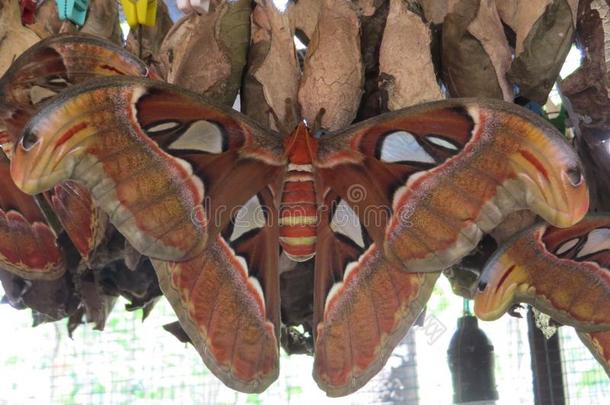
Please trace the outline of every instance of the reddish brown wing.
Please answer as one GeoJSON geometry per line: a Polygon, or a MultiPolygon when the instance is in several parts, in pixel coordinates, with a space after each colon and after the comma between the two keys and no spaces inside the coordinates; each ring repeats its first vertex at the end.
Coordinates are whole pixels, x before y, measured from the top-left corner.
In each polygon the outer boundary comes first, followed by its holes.
{"type": "Polygon", "coordinates": [[[318,220],[314,283],[314,378],[320,387],[330,396],[341,396],[354,392],[365,384],[382,368],[395,347],[411,326],[425,306],[439,273],[410,273],[403,271],[384,258],[383,254],[369,236],[356,210],[352,208],[331,189],[324,193],[317,191],[324,199],[318,214],[318,220]]]}
{"type": "Polygon", "coordinates": [[[578,332],[578,336],[591,352],[596,360],[600,363],[610,378],[610,332],[598,332],[590,333],[578,332]]]}
{"type": "Polygon", "coordinates": [[[314,377],[321,388],[330,396],[341,396],[350,394],[363,386],[382,369],[393,350],[417,319],[429,298],[439,273],[405,273],[385,260],[377,249],[371,249],[347,278],[343,279],[324,311],[324,320],[318,324],[316,331],[314,373],[314,377]]]}
{"type": "Polygon", "coordinates": [[[533,305],[542,311],[550,315],[559,323],[575,327],[582,331],[593,332],[610,330],[610,313],[598,309],[610,307],[610,273],[608,269],[610,262],[610,218],[607,214],[588,216],[572,228],[559,229],[543,224],[538,224],[520,233],[501,247],[486,263],[475,298],[475,314],[485,320],[494,320],[501,316],[515,303],[523,302],[533,305]]]}
{"type": "Polygon", "coordinates": [[[576,324],[583,323],[583,329],[599,330],[603,324],[607,326],[603,330],[610,330],[610,317],[607,312],[599,309],[610,307],[610,214],[604,213],[586,215],[584,219],[574,226],[564,229],[548,226],[541,238],[545,251],[549,253],[554,260],[546,272],[546,280],[536,277],[544,274],[534,275],[534,283],[539,284],[545,283],[545,288],[540,288],[542,294],[547,290],[552,303],[560,312],[568,314],[576,324]]]}
{"type": "MultiPolygon", "coordinates": [[[[580,262],[590,261],[595,263],[610,272],[610,214],[591,214],[582,221],[570,228],[564,229],[550,227],[544,235],[542,239],[547,249],[554,254],[560,257],[580,262]]],[[[578,336],[610,376],[610,331],[606,332],[578,332],[578,336]]]]}
{"type": "MultiPolygon", "coordinates": [[[[596,313],[604,313],[599,309],[607,307],[608,298],[603,299],[604,292],[599,287],[605,285],[606,298],[610,292],[610,278],[604,277],[610,270],[610,214],[590,214],[577,224],[569,228],[564,229],[553,227],[547,227],[540,238],[546,252],[563,260],[571,265],[565,275],[559,274],[547,275],[543,290],[554,289],[562,299],[557,304],[568,301],[573,309],[579,306],[591,306],[596,313]],[[579,282],[584,281],[585,285],[579,282]]],[[[578,331],[578,335],[584,343],[610,376],[610,331],[593,332],[589,333],[578,331]]],[[[560,266],[553,266],[556,271],[560,266]]]]}
{"type": "Polygon", "coordinates": [[[275,380],[278,371],[279,301],[277,203],[285,167],[281,139],[275,134],[266,134],[237,113],[207,105],[199,97],[173,86],[134,78],[114,78],[101,80],[67,90],[58,101],[47,106],[31,121],[12,161],[12,173],[18,184],[30,192],[40,192],[68,178],[78,181],[90,190],[95,202],[107,212],[111,221],[138,251],[158,259],[154,263],[162,288],[176,311],[186,331],[210,369],[230,387],[249,392],[259,392],[275,380]]]}
{"type": "MultiPolygon", "coordinates": [[[[594,262],[606,270],[610,269],[610,214],[591,214],[577,224],[567,229],[549,227],[542,238],[546,249],[559,257],[579,262],[589,261],[594,262]]],[[[579,337],[610,376],[610,331],[606,332],[578,332],[579,337]]]]}
{"type": "MultiPolygon", "coordinates": [[[[276,198],[279,194],[282,170],[273,165],[261,170],[261,164],[250,158],[240,160],[246,141],[241,134],[225,139],[226,151],[220,154],[195,152],[204,148],[212,149],[212,143],[198,144],[191,139],[189,127],[207,128],[209,138],[219,134],[211,126],[189,117],[181,117],[171,105],[178,101],[161,93],[158,98],[145,100],[140,107],[147,114],[140,114],[140,121],[145,128],[167,128],[152,136],[162,146],[193,165],[209,193],[207,208],[214,221],[211,225],[219,230],[202,254],[186,262],[154,262],[164,294],[169,298],[184,328],[207,365],[227,386],[245,392],[262,392],[277,378],[279,367],[279,347],[280,315],[278,263],[279,253],[276,198]],[[239,205],[226,205],[225,201],[241,201],[239,205]],[[252,196],[248,194],[262,186],[261,190],[252,196]],[[180,125],[176,124],[179,119],[185,120],[180,125]],[[179,132],[183,139],[176,138],[179,132]]],[[[215,123],[227,122],[227,118],[217,115],[215,123]]],[[[234,134],[235,127],[228,126],[225,133],[234,134]]]]}
{"type": "Polygon", "coordinates": [[[270,189],[264,189],[252,198],[238,210],[225,230],[200,256],[185,262],[154,262],[163,292],[173,305],[183,327],[211,371],[229,387],[244,392],[262,392],[277,378],[279,370],[279,333],[280,329],[278,259],[279,248],[277,222],[277,211],[270,189]]]}
{"type": "Polygon", "coordinates": [[[399,343],[425,306],[439,273],[406,273],[386,259],[375,243],[371,243],[353,210],[330,191],[327,195],[328,212],[323,211],[319,214],[318,241],[315,262],[314,317],[315,333],[315,350],[314,377],[320,387],[330,396],[342,396],[354,392],[368,382],[385,364],[395,346],[399,343]]]}
{"type": "Polygon", "coordinates": [[[83,186],[73,181],[66,181],[55,186],[52,192],[48,193],[52,209],[55,214],[81,256],[87,261],[90,259],[92,254],[103,241],[108,225],[108,216],[95,206],[90,194],[83,186]]]}
{"type": "Polygon", "coordinates": [[[63,256],[55,240],[56,236],[47,225],[43,216],[32,197],[21,192],[12,181],[9,172],[9,160],[0,152],[0,268],[1,268],[26,279],[40,279],[49,280],[59,278],[65,271],[65,264],[63,256]]]}
{"type": "Polygon", "coordinates": [[[247,122],[241,115],[208,105],[199,98],[176,87],[142,79],[115,77],[101,80],[67,90],[64,96],[46,106],[29,124],[12,162],[12,175],[17,185],[29,193],[41,192],[68,178],[82,182],[91,192],[94,201],[110,216],[110,220],[138,251],[151,257],[166,260],[181,260],[194,257],[203,251],[208,239],[213,241],[217,233],[227,225],[232,210],[277,178],[285,169],[281,140],[276,135],[268,135],[247,122]]]}
{"type": "Polygon", "coordinates": [[[476,246],[484,233],[491,230],[513,211],[529,208],[553,224],[564,227],[574,224],[585,214],[588,206],[588,196],[575,152],[549,124],[520,107],[496,101],[449,100],[420,106],[383,115],[320,141],[319,159],[316,165],[323,186],[333,189],[362,215],[372,207],[386,207],[389,214],[386,218],[364,224],[372,238],[382,247],[388,258],[395,259],[409,271],[439,271],[455,263],[476,246]],[[358,188],[364,190],[364,195],[351,193],[358,188]]]}
{"type": "Polygon", "coordinates": [[[568,259],[578,262],[592,261],[596,263],[600,266],[606,268],[610,268],[610,214],[600,213],[598,214],[590,214],[577,224],[569,228],[548,227],[542,237],[543,242],[546,250],[561,258],[568,259]]]}
{"type": "MultiPolygon", "coordinates": [[[[56,95],[69,86],[99,76],[127,75],[132,76],[146,76],[150,73],[145,64],[124,49],[101,38],[84,34],[65,34],[50,37],[39,42],[19,56],[0,80],[0,121],[4,121],[12,134],[10,142],[14,143],[18,141],[14,137],[35,110],[39,103],[56,95]]],[[[11,148],[5,144],[4,149],[10,152],[11,148]]]]}
{"type": "MultiPolygon", "coordinates": [[[[134,76],[146,76],[150,74],[145,64],[128,52],[112,43],[97,37],[84,34],[66,34],[51,37],[41,41],[29,49],[13,62],[10,68],[0,80],[0,128],[5,127],[4,131],[0,130],[0,145],[10,157],[22,128],[42,102],[54,97],[69,86],[99,76],[129,75],[134,76]]],[[[94,206],[89,193],[78,185],[73,184],[58,184],[53,191],[47,192],[47,198],[66,231],[83,257],[87,260],[102,241],[108,220],[105,214],[94,206]]]]}
{"type": "Polygon", "coordinates": [[[483,233],[492,229],[511,211],[529,207],[555,223],[570,224],[583,216],[588,204],[586,187],[578,177],[572,186],[566,179],[566,171],[580,167],[576,155],[554,130],[538,118],[511,105],[489,101],[454,100],[435,103],[386,114],[320,140],[318,157],[314,164],[319,205],[326,208],[320,217],[316,258],[314,308],[315,340],[315,377],[321,387],[331,395],[346,395],[366,383],[384,364],[392,350],[425,305],[439,271],[458,261],[477,245],[483,233]],[[395,299],[387,300],[387,292],[393,290],[395,299]],[[560,166],[550,162],[559,155],[560,166]]]}

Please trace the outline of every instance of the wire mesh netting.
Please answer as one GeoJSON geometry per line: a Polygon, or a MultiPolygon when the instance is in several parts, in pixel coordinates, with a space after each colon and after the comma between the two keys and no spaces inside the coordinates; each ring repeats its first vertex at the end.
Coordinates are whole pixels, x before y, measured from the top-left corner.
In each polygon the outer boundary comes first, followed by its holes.
{"type": "Polygon", "coordinates": [[[610,381],[606,373],[596,362],[592,361],[591,354],[578,337],[573,328],[560,328],[559,333],[561,352],[562,370],[563,374],[566,402],[570,404],[600,404],[609,402],[610,394],[610,381]],[[597,402],[603,400],[605,402],[597,402]]]}
{"type": "MultiPolygon", "coordinates": [[[[452,402],[453,392],[447,358],[447,351],[463,301],[452,294],[446,279],[441,279],[429,303],[423,326],[414,328],[396,349],[383,370],[366,386],[351,396],[334,399],[327,398],[317,387],[311,376],[313,360],[307,356],[282,356],[280,378],[264,393],[259,395],[237,393],[227,388],[208,371],[193,348],[179,342],[160,326],[175,321],[175,316],[166,300],[160,302],[146,321],[141,322],[141,313],[123,311],[121,301],[117,304],[103,332],[95,331],[89,326],[79,327],[70,340],[64,323],[45,324],[32,328],[28,311],[17,311],[5,305],[0,306],[0,314],[4,327],[0,332],[0,375],[0,404],[158,404],[163,403],[200,404],[268,404],[278,403],[357,404],[448,404],[452,402]]],[[[500,398],[498,404],[533,404],[533,394],[531,368],[526,321],[504,316],[500,321],[479,324],[494,345],[496,382],[500,398]]],[[[569,404],[601,404],[610,395],[607,377],[575,335],[567,330],[561,332],[567,395],[569,404]]]]}

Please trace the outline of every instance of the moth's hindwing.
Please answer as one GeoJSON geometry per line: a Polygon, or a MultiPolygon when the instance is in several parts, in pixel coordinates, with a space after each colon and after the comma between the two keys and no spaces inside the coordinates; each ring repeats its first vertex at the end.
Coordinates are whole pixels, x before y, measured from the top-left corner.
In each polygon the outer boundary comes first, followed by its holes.
{"type": "Polygon", "coordinates": [[[52,280],[61,277],[66,269],[63,254],[56,242],[56,235],[48,226],[42,213],[31,196],[25,194],[18,189],[12,181],[9,172],[9,163],[0,150],[0,268],[6,270],[23,278],[33,280],[52,280]]]}

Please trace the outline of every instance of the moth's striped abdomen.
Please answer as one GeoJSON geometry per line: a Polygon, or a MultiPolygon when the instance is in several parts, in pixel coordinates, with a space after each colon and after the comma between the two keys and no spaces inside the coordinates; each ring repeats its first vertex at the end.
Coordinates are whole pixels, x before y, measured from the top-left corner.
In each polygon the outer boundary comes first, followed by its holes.
{"type": "Polygon", "coordinates": [[[288,170],[285,176],[280,209],[280,238],[279,242],[285,252],[292,260],[302,262],[315,256],[317,225],[317,208],[312,161],[312,155],[317,147],[317,142],[309,133],[305,125],[301,124],[287,140],[285,145],[289,163],[288,170]]]}
{"type": "Polygon", "coordinates": [[[280,210],[280,244],[288,256],[295,261],[306,261],[315,255],[317,216],[314,182],[311,165],[297,165],[291,164],[285,181],[280,210]]]}

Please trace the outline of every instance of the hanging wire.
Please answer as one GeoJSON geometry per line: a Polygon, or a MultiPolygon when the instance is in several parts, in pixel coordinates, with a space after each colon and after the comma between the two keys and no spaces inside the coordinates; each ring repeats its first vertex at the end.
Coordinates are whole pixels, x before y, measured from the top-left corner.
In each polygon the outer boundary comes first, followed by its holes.
{"type": "Polygon", "coordinates": [[[472,316],[473,314],[471,310],[470,303],[471,300],[464,298],[463,301],[463,315],[466,316],[472,316]]]}

